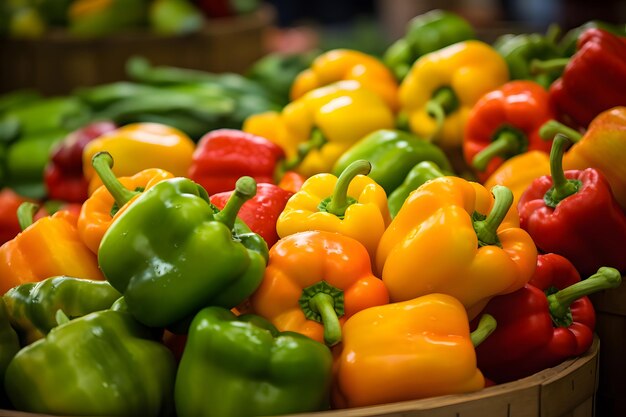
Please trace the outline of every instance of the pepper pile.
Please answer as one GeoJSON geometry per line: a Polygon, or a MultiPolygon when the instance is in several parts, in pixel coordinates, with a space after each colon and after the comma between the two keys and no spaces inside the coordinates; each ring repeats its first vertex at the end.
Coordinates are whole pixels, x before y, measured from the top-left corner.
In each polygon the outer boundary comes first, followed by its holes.
{"type": "MultiPolygon", "coordinates": [[[[0,401],[16,410],[61,415],[205,415],[238,416],[275,415],[358,407],[475,391],[528,376],[586,352],[594,339],[595,313],[587,294],[618,287],[626,270],[626,172],[622,163],[626,153],[626,96],[621,80],[604,96],[600,90],[614,69],[624,65],[623,38],[597,28],[578,30],[577,51],[557,45],[554,34],[503,38],[494,46],[478,40],[460,24],[458,15],[434,12],[412,21],[410,34],[390,48],[384,62],[355,50],[339,49],[323,53],[293,79],[288,103],[283,108],[253,113],[238,126],[223,125],[193,137],[163,120],[91,124],[74,131],[50,156],[46,175],[50,197],[75,203],[33,216],[38,205],[7,188],[0,195],[5,211],[0,250],[0,401]],[[599,59],[612,64],[605,75],[586,74],[592,85],[584,112],[562,97],[580,94],[572,81],[599,59]],[[416,42],[418,33],[433,33],[442,30],[431,46],[416,42]],[[546,59],[567,58],[565,70],[546,59]]],[[[168,68],[138,68],[155,84],[175,83],[187,71],[168,68]]]]}

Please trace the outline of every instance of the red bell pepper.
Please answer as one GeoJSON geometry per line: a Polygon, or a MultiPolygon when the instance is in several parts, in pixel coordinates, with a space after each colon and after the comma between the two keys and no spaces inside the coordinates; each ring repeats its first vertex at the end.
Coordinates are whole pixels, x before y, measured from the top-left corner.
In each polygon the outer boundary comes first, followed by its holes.
{"type": "MultiPolygon", "coordinates": [[[[256,195],[244,203],[240,209],[238,215],[251,230],[263,237],[270,248],[274,245],[279,238],[276,229],[276,222],[281,212],[283,211],[288,200],[294,193],[286,190],[276,185],[267,183],[259,183],[257,186],[257,191],[256,195]]],[[[223,208],[233,192],[231,191],[215,194],[210,197],[211,202],[216,206],[221,209],[223,208]]]]}
{"type": "Polygon", "coordinates": [[[550,175],[536,178],[521,196],[518,205],[521,227],[528,232],[540,250],[559,254],[571,261],[582,275],[588,275],[594,272],[601,266],[610,266],[626,273],[626,215],[616,201],[612,193],[609,183],[601,172],[592,168],[563,171],[562,162],[564,147],[571,141],[561,134],[557,134],[554,140],[550,157],[550,175]]]}
{"type": "Polygon", "coordinates": [[[14,238],[21,230],[17,214],[17,210],[22,203],[29,200],[19,195],[9,188],[3,188],[0,192],[0,245],[14,238]]]}
{"type": "Polygon", "coordinates": [[[583,32],[579,37],[577,43],[577,51],[570,59],[561,77],[550,86],[550,100],[557,113],[557,117],[566,124],[576,128],[586,128],[595,117],[602,112],[616,106],[625,104],[626,90],[626,38],[619,36],[598,28],[591,28],[583,32]]]}
{"type": "Polygon", "coordinates": [[[467,164],[475,169],[478,179],[483,182],[507,159],[530,150],[538,150],[549,154],[552,141],[544,141],[539,135],[539,130],[544,123],[555,117],[549,104],[549,97],[547,91],[536,82],[524,80],[518,80],[506,83],[501,87],[482,96],[472,109],[466,125],[463,144],[463,153],[467,164]]]}
{"type": "Polygon", "coordinates": [[[108,121],[102,121],[89,124],[69,134],[52,152],[51,158],[44,171],[44,178],[49,198],[74,203],[83,203],[88,197],[88,181],[84,178],[82,158],[83,150],[88,143],[105,133],[115,130],[117,126],[113,123],[108,121]]]}
{"type": "MultiPolygon", "coordinates": [[[[525,287],[512,293],[492,298],[483,311],[493,316],[497,323],[496,330],[476,348],[478,366],[486,377],[498,383],[513,381],[533,374],[547,368],[555,366],[567,359],[581,355],[588,350],[592,343],[595,324],[595,312],[592,304],[587,295],[600,290],[618,287],[621,282],[621,275],[615,268],[601,267],[597,273],[582,281],[574,266],[565,258],[555,254],[539,255],[536,272],[531,280],[525,287]]],[[[477,320],[473,320],[471,328],[477,327],[477,320]]]]}

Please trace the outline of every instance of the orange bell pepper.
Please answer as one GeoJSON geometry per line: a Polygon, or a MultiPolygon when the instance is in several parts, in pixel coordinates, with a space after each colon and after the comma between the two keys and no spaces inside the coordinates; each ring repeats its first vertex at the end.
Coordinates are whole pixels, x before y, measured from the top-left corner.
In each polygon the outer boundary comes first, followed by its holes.
{"type": "Polygon", "coordinates": [[[4,294],[8,290],[18,285],[29,282],[37,282],[50,277],[65,275],[87,279],[100,280],[105,279],[99,269],[96,255],[85,246],[78,235],[77,226],[78,215],[68,210],[61,210],[50,216],[43,217],[32,223],[32,217],[37,206],[28,202],[21,205],[18,213],[23,230],[17,236],[0,247],[0,294],[4,294]]]}
{"type": "Polygon", "coordinates": [[[480,332],[485,332],[474,340],[474,334],[470,335],[468,316],[462,304],[456,298],[443,294],[431,294],[402,302],[374,307],[361,311],[347,320],[343,327],[344,339],[335,360],[335,382],[333,386],[333,404],[335,408],[358,407],[412,400],[441,395],[466,393],[482,389],[485,385],[485,380],[477,365],[474,345],[495,329],[495,320],[483,321],[480,332]]]}
{"type": "Polygon", "coordinates": [[[253,312],[268,319],[281,331],[294,331],[331,346],[341,342],[341,327],[345,320],[363,309],[388,303],[388,293],[383,282],[372,274],[370,260],[366,249],[357,241],[341,234],[323,231],[309,231],[294,234],[280,240],[270,249],[269,260],[262,283],[250,298],[250,306],[253,312]]]}
{"type": "Polygon", "coordinates": [[[164,170],[154,168],[144,170],[130,177],[124,177],[116,178],[111,169],[113,162],[111,155],[105,152],[101,152],[93,156],[93,166],[104,185],[100,186],[83,204],[77,221],[78,233],[85,244],[93,253],[97,254],[100,243],[106,231],[117,216],[121,208],[130,203],[139,192],[152,187],[159,182],[174,177],[174,175],[164,170]]]}

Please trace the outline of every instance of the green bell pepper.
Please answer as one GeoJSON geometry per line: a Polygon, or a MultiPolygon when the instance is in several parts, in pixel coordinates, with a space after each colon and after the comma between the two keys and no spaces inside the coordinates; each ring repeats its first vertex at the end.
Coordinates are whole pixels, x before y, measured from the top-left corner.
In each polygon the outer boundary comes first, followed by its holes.
{"type": "Polygon", "coordinates": [[[451,175],[451,173],[442,171],[436,163],[429,161],[422,161],[412,168],[407,175],[403,183],[392,192],[388,198],[388,205],[391,217],[394,218],[412,191],[413,191],[429,180],[447,175],[451,175]]]}
{"type": "Polygon", "coordinates": [[[268,321],[256,315],[245,315],[238,317],[228,310],[220,307],[206,307],[193,318],[184,352],[180,363],[175,386],[176,410],[179,416],[212,415],[224,417],[239,416],[275,415],[318,411],[328,408],[330,383],[332,378],[332,353],[325,345],[295,332],[280,332],[268,321]]]}
{"type": "Polygon", "coordinates": [[[186,178],[178,178],[162,181],[144,192],[120,215],[103,236],[98,253],[99,266],[107,279],[124,296],[130,312],[142,323],[154,327],[163,327],[177,324],[206,306],[215,305],[230,308],[237,306],[256,290],[263,277],[268,255],[267,243],[256,233],[237,233],[236,218],[241,205],[256,194],[256,183],[252,177],[242,177],[237,182],[235,191],[222,211],[218,212],[210,203],[207,193],[201,186],[186,178]]]}
{"type": "Polygon", "coordinates": [[[106,281],[96,281],[65,276],[49,277],[39,282],[22,284],[7,291],[2,298],[6,304],[10,322],[20,336],[22,343],[26,345],[42,338],[52,329],[57,326],[57,311],[61,310],[70,318],[80,317],[96,311],[108,309],[122,295],[106,281]]]}
{"type": "Polygon", "coordinates": [[[394,73],[399,80],[403,79],[409,71],[414,62],[423,55],[438,50],[455,43],[475,38],[476,34],[472,26],[463,18],[457,14],[449,11],[436,9],[415,17],[408,23],[405,36],[392,44],[385,52],[383,56],[383,61],[394,73]]]}
{"type": "Polygon", "coordinates": [[[377,182],[385,190],[388,195],[400,185],[413,167],[420,162],[427,160],[433,162],[446,171],[453,171],[451,165],[445,153],[435,145],[419,138],[413,134],[405,131],[382,129],[369,134],[357,142],[351,147],[338,159],[333,168],[333,174],[338,176],[354,161],[363,159],[369,161],[372,167],[368,176],[377,182]]]}
{"type": "Polygon", "coordinates": [[[598,20],[591,20],[567,32],[559,42],[559,47],[562,56],[571,57],[576,51],[576,46],[579,35],[585,30],[591,28],[599,28],[620,36],[626,36],[626,24],[614,24],[598,20]]]}
{"type": "Polygon", "coordinates": [[[92,313],[57,326],[45,337],[19,351],[7,368],[5,380],[10,382],[5,388],[9,399],[17,410],[38,413],[61,415],[157,416],[170,415],[173,411],[173,393],[176,370],[175,360],[171,352],[155,338],[152,330],[139,324],[126,312],[106,310],[92,313]]]}
{"type": "Polygon", "coordinates": [[[7,402],[4,393],[4,380],[5,372],[10,362],[20,349],[20,344],[17,334],[10,324],[7,310],[3,299],[0,297],[0,406],[3,406],[7,402]]]}

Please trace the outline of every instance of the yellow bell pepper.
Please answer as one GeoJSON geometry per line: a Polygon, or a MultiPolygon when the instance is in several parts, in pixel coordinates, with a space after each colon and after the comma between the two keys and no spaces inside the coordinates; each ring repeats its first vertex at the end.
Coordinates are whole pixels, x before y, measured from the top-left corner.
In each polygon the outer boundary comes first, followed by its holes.
{"type": "MultiPolygon", "coordinates": [[[[348,319],[343,326],[343,342],[340,353],[336,354],[333,390],[333,407],[338,408],[356,407],[419,399],[441,395],[466,393],[483,389],[485,380],[477,365],[474,343],[481,343],[478,334],[474,342],[470,336],[468,317],[462,304],[453,297],[443,294],[430,294],[403,302],[373,307],[360,311],[348,319]]],[[[480,331],[487,334],[495,328],[495,321],[484,321],[480,331]]]]}
{"type": "Polygon", "coordinates": [[[409,196],[396,216],[381,238],[377,254],[377,265],[379,274],[389,289],[391,302],[403,301],[435,292],[449,294],[461,301],[472,320],[493,296],[512,292],[523,287],[531,277],[536,267],[537,249],[530,235],[520,227],[516,208],[511,207],[513,195],[506,187],[496,186],[490,192],[480,184],[457,177],[448,176],[434,179],[422,185],[409,196]]]}
{"type": "Polygon", "coordinates": [[[291,100],[295,100],[301,97],[309,91],[342,80],[354,80],[359,82],[366,88],[371,90],[380,96],[392,110],[397,111],[398,107],[398,84],[392,72],[377,58],[359,51],[347,49],[333,49],[318,56],[313,62],[310,68],[304,70],[297,76],[292,85],[290,92],[291,100]]]}
{"type": "Polygon", "coordinates": [[[284,149],[288,159],[288,169],[293,169],[306,177],[325,172],[330,172],[335,162],[347,149],[364,136],[376,130],[393,128],[395,124],[393,112],[375,93],[362,87],[357,81],[350,80],[337,82],[311,91],[300,98],[288,104],[279,115],[271,113],[265,113],[250,116],[244,123],[243,130],[269,139],[284,149]]]}
{"type": "Polygon", "coordinates": [[[338,178],[330,173],[316,174],[305,181],[300,190],[289,199],[277,222],[276,228],[278,235],[282,238],[299,232],[316,230],[339,233],[355,239],[365,246],[373,263],[379,241],[390,220],[386,194],[383,188],[366,175],[372,166],[367,161],[357,160],[346,168],[338,178]]]}
{"type": "Polygon", "coordinates": [[[187,176],[188,169],[191,165],[195,144],[185,133],[177,129],[166,125],[155,123],[137,123],[124,126],[106,134],[88,143],[83,152],[83,172],[85,177],[89,182],[89,194],[91,195],[102,183],[92,167],[91,161],[93,156],[100,151],[106,151],[111,154],[115,162],[113,170],[116,177],[131,176],[148,168],[159,168],[169,172],[176,176],[187,176]]]}
{"type": "Polygon", "coordinates": [[[472,108],[481,96],[507,82],[509,75],[506,62],[490,45],[477,40],[460,42],[422,56],[414,64],[400,86],[400,97],[401,111],[406,115],[411,130],[419,136],[430,138],[445,150],[458,151],[462,146],[465,125],[472,108]]]}

